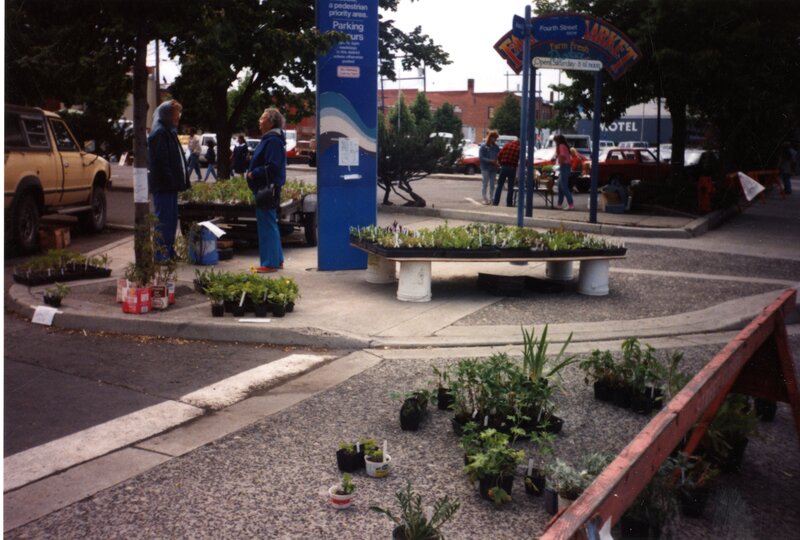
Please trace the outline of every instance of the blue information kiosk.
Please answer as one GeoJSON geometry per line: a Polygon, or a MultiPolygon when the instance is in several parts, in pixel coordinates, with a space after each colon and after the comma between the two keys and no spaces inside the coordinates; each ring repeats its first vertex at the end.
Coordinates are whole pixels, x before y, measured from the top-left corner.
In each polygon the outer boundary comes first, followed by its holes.
{"type": "Polygon", "coordinates": [[[316,0],[317,26],[320,32],[334,31],[346,34],[348,38],[317,59],[317,169],[319,241],[318,254],[318,270],[363,269],[367,267],[367,254],[349,246],[349,227],[377,224],[377,134],[378,0],[316,0]]]}

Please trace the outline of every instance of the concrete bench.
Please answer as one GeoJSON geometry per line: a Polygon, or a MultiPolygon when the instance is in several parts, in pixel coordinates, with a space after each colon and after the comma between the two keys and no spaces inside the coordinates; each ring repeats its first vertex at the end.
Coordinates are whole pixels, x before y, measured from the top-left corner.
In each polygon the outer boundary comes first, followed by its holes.
{"type": "Polygon", "coordinates": [[[431,300],[431,262],[547,262],[546,274],[548,278],[560,281],[570,281],[573,277],[573,262],[580,261],[579,272],[578,292],[589,296],[603,296],[608,294],[608,275],[610,260],[624,258],[625,254],[615,255],[573,255],[561,257],[551,257],[540,255],[534,255],[523,257],[480,257],[478,253],[474,258],[424,257],[403,256],[395,257],[390,254],[380,254],[362,245],[350,244],[368,253],[368,266],[365,280],[371,283],[382,284],[398,282],[397,300],[411,302],[427,302],[431,300]],[[396,263],[399,263],[399,277],[396,271],[396,263]]]}

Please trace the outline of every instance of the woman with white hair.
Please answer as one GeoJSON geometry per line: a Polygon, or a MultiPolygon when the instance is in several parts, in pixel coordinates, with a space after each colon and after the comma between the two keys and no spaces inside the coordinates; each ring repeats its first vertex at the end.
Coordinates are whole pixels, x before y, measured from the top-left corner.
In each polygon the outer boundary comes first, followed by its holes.
{"type": "Polygon", "coordinates": [[[255,150],[248,168],[247,177],[248,185],[256,197],[256,213],[259,244],[260,265],[256,270],[261,273],[274,272],[283,267],[283,256],[277,210],[280,205],[280,191],[286,180],[286,144],[284,130],[285,121],[282,114],[275,108],[267,108],[259,119],[259,127],[263,135],[259,144],[255,150]]]}

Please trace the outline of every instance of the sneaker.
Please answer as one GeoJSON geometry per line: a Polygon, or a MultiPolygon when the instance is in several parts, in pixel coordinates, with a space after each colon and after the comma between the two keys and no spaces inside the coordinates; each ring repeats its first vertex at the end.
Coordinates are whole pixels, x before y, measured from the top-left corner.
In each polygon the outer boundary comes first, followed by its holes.
{"type": "Polygon", "coordinates": [[[254,270],[258,273],[272,273],[277,271],[277,269],[272,267],[268,267],[260,266],[262,267],[258,267],[254,270]]]}
{"type": "Polygon", "coordinates": [[[574,204],[569,204],[568,209],[569,210],[573,210],[574,208],[574,204]]]}

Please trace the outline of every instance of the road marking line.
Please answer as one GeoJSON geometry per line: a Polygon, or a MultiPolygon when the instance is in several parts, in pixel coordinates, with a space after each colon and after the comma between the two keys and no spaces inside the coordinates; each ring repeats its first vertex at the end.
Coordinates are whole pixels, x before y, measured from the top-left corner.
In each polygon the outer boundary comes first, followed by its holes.
{"type": "Polygon", "coordinates": [[[4,492],[20,487],[57,472],[106,454],[161,432],[204,414],[203,409],[174,401],[166,401],[143,409],[4,458],[4,492]]]}
{"type": "Polygon", "coordinates": [[[238,374],[180,397],[180,401],[194,406],[216,410],[222,409],[246,398],[248,393],[255,389],[276,383],[288,377],[304,373],[323,363],[333,356],[326,356],[302,354],[293,354],[238,374]]]}

